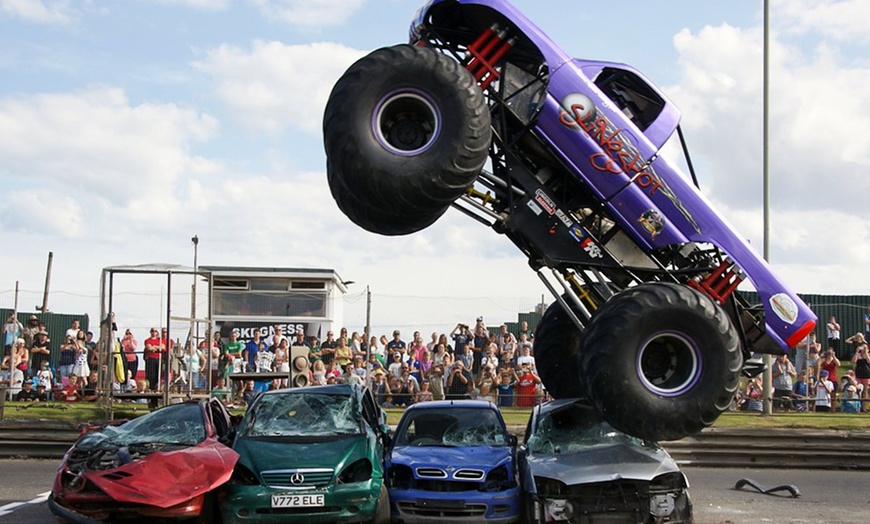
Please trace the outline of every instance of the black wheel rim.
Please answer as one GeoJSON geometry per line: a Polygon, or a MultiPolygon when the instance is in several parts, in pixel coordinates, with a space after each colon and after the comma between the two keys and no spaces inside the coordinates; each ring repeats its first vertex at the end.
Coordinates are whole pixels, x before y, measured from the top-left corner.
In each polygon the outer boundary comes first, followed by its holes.
{"type": "Polygon", "coordinates": [[[650,391],[661,396],[670,397],[678,396],[693,388],[698,382],[701,373],[702,365],[700,351],[691,339],[682,333],[674,332],[662,332],[654,335],[641,345],[636,361],[637,374],[644,386],[650,391]]]}
{"type": "Polygon", "coordinates": [[[377,105],[373,114],[372,125],[375,136],[379,144],[392,153],[402,156],[411,156],[419,154],[430,148],[438,138],[441,128],[441,115],[436,103],[422,91],[405,89],[391,92],[382,98],[377,105]]]}

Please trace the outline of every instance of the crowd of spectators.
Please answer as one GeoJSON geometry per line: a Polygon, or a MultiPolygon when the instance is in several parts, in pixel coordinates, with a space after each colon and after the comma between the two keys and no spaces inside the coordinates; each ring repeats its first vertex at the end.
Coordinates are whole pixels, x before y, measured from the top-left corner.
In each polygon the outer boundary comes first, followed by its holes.
{"type": "MultiPolygon", "coordinates": [[[[794,349],[795,363],[786,354],[778,356],[772,364],[773,406],[776,410],[806,412],[833,412],[852,413],[867,412],[870,398],[870,347],[864,333],[858,332],[842,341],[851,348],[850,366],[845,366],[837,356],[840,351],[840,326],[835,317],[830,316],[826,325],[827,345],[824,349],[813,331],[794,349]]],[[[735,396],[734,409],[763,412],[763,394],[761,377],[757,376],[747,380],[745,385],[735,396]]],[[[864,319],[870,330],[870,305],[864,319]]]]}
{"type": "Polygon", "coordinates": [[[97,346],[92,332],[80,329],[79,321],[74,319],[58,346],[59,357],[54,368],[50,359],[52,343],[45,326],[36,315],[31,315],[25,325],[18,321],[14,314],[10,314],[3,325],[4,352],[0,369],[0,384],[6,387],[8,398],[12,400],[34,401],[62,400],[67,401],[94,400],[98,397],[96,380],[98,363],[97,346]]]}
{"type": "MultiPolygon", "coordinates": [[[[321,339],[297,329],[287,336],[281,324],[269,329],[268,337],[255,328],[250,339],[242,341],[234,329],[225,339],[216,331],[213,340],[185,346],[168,338],[167,329],[151,328],[141,346],[129,328],[115,341],[115,351],[125,380],[112,386],[118,391],[143,396],[162,391],[167,374],[170,386],[182,391],[206,392],[209,383],[213,385],[212,394],[232,402],[250,401],[260,390],[290,387],[287,377],[250,381],[232,380],[232,375],[246,373],[290,374],[291,347],[307,347],[309,384],[357,383],[371,387],[382,406],[407,406],[416,402],[446,399],[483,399],[501,406],[533,406],[547,397],[535,365],[533,337],[524,321],[514,334],[504,324],[491,331],[480,316],[472,326],[459,323],[448,333],[432,332],[427,342],[418,330],[406,341],[399,330],[367,340],[362,333],[341,328],[337,334],[329,329],[321,339]],[[140,357],[145,369],[140,372],[140,357]],[[165,358],[168,347],[171,358],[165,358]]],[[[54,346],[43,323],[33,314],[24,326],[11,314],[3,325],[4,354],[0,368],[0,384],[6,386],[9,400],[84,402],[98,399],[97,369],[106,362],[99,356],[92,332],[83,331],[74,319],[58,345],[54,346]],[[55,346],[57,360],[50,359],[55,346]]],[[[772,364],[774,406],[777,410],[866,412],[870,395],[870,348],[866,334],[859,332],[840,341],[840,326],[832,315],[827,321],[825,350],[813,332],[793,350],[794,364],[787,354],[777,357],[772,364]],[[845,367],[837,356],[841,342],[852,357],[845,367]]],[[[735,396],[734,409],[763,411],[761,377],[746,380],[735,396]]],[[[864,317],[870,334],[870,306],[864,317]]]]}
{"type": "Polygon", "coordinates": [[[217,335],[211,349],[217,363],[213,376],[214,395],[240,401],[250,400],[259,389],[288,388],[287,379],[277,378],[267,381],[246,380],[233,391],[232,377],[234,373],[289,372],[290,347],[306,347],[309,361],[308,385],[323,385],[339,383],[359,384],[371,387],[382,407],[407,406],[417,402],[447,399],[477,399],[488,400],[501,406],[532,406],[544,398],[545,393],[535,365],[533,342],[526,323],[521,324],[519,333],[511,333],[505,324],[492,332],[479,317],[473,327],[460,323],[449,333],[432,332],[427,342],[417,331],[406,342],[399,330],[393,330],[391,338],[373,336],[367,341],[362,333],[341,328],[338,334],[329,329],[322,340],[297,330],[289,340],[277,326],[267,341],[256,331],[250,340],[244,343],[238,340],[234,331],[226,342],[217,335]]]}

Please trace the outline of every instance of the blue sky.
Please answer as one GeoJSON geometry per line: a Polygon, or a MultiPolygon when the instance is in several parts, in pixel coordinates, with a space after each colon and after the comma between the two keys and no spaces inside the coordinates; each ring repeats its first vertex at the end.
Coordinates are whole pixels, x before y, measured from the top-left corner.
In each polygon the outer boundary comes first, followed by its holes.
{"type": "MultiPolygon", "coordinates": [[[[423,232],[403,238],[385,238],[363,232],[343,217],[329,196],[320,128],[323,108],[332,84],[353,61],[377,47],[403,42],[419,2],[407,0],[0,0],[0,230],[3,240],[0,290],[10,290],[17,279],[27,291],[42,288],[47,251],[55,252],[51,289],[96,295],[101,267],[156,262],[192,264],[191,235],[199,235],[201,264],[336,268],[342,276],[387,295],[540,297],[546,291],[511,243],[453,211],[423,232]]],[[[858,277],[870,261],[866,209],[870,180],[865,174],[870,161],[870,35],[862,25],[870,18],[870,2],[855,0],[772,0],[771,107],[772,213],[772,265],[800,292],[870,294],[870,281],[858,277]]],[[[517,0],[516,5],[574,56],[631,63],[664,89],[683,111],[683,125],[704,192],[759,250],[762,244],[761,195],[761,0],[699,0],[579,2],[517,0]]]]}

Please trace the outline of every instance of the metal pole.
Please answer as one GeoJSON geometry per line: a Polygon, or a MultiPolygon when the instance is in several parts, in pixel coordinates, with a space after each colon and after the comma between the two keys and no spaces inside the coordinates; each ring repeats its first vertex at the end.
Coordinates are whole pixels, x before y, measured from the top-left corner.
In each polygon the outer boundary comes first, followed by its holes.
{"type": "MultiPolygon", "coordinates": [[[[763,0],[764,9],[763,22],[763,255],[765,260],[769,262],[770,258],[769,249],[770,212],[769,207],[770,196],[769,189],[769,112],[769,0],[763,0]]],[[[765,365],[763,375],[763,414],[772,415],[772,378],[771,359],[769,354],[764,354],[763,359],[765,365]]]]}
{"type": "Polygon", "coordinates": [[[366,296],[367,300],[366,305],[366,315],[365,338],[365,342],[367,349],[366,362],[371,354],[371,347],[370,343],[371,335],[371,295],[370,288],[367,284],[366,289],[366,296]]]}
{"type": "Polygon", "coordinates": [[[17,280],[16,279],[15,286],[14,303],[13,312],[15,316],[16,321],[17,319],[18,310],[19,288],[19,281],[17,280]]]}
{"type": "Polygon", "coordinates": [[[45,313],[48,312],[47,306],[50,284],[51,271],[53,258],[53,252],[49,252],[47,266],[45,283],[44,288],[44,292],[42,306],[39,308],[41,312],[45,313]]]}
{"type": "Polygon", "coordinates": [[[164,356],[161,359],[164,363],[165,368],[162,374],[164,378],[164,406],[169,405],[169,396],[170,356],[172,337],[170,324],[171,320],[171,288],[172,274],[171,271],[167,274],[167,296],[166,319],[166,327],[167,331],[164,356]]]}
{"type": "MultiPolygon", "coordinates": [[[[193,341],[190,348],[188,376],[188,392],[192,394],[193,388],[193,360],[198,348],[199,338],[199,323],[196,319],[196,302],[197,284],[198,276],[197,272],[198,264],[197,258],[198,252],[198,244],[199,240],[196,234],[191,239],[194,246],[194,261],[193,270],[194,268],[193,278],[191,304],[191,315],[194,325],[194,334],[193,341]]],[[[210,373],[210,369],[205,371],[210,373]]],[[[203,370],[199,371],[202,375],[203,370]]]]}

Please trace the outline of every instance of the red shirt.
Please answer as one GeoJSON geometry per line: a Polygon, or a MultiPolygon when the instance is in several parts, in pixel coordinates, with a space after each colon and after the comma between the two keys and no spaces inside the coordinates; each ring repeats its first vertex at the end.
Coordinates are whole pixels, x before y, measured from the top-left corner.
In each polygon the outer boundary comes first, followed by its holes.
{"type": "Polygon", "coordinates": [[[516,388],[517,398],[516,405],[520,407],[530,407],[535,405],[536,385],[534,374],[528,373],[520,376],[516,388]]]}
{"type": "Polygon", "coordinates": [[[157,337],[153,337],[146,339],[144,343],[146,348],[149,346],[159,349],[156,351],[145,351],[144,357],[154,359],[160,358],[161,353],[165,350],[165,346],[164,341],[157,337]]]}
{"type": "Polygon", "coordinates": [[[838,379],[837,375],[838,367],[836,363],[836,360],[832,359],[827,363],[825,359],[821,359],[819,363],[821,370],[827,370],[829,374],[828,379],[834,383],[836,383],[838,379]]]}

